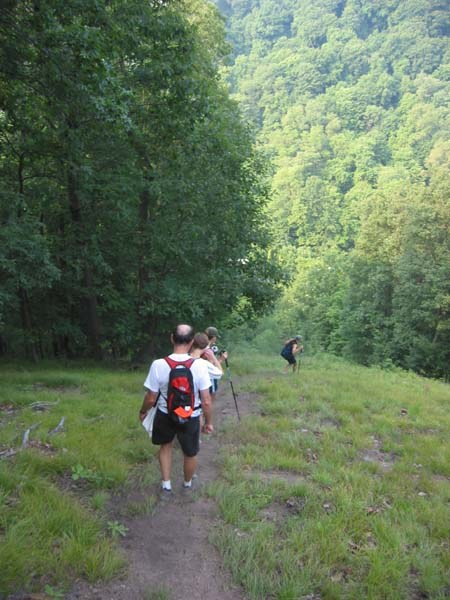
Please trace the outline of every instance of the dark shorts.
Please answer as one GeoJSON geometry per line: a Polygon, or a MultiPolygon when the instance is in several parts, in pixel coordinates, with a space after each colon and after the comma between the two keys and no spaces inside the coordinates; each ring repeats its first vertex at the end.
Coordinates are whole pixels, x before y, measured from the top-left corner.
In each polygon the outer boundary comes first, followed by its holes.
{"type": "Polygon", "coordinates": [[[211,394],[215,394],[217,392],[218,388],[218,379],[211,379],[212,384],[209,390],[211,394]]]}
{"type": "Polygon", "coordinates": [[[296,360],[295,356],[292,354],[286,356],[282,355],[285,360],[287,360],[288,363],[292,365],[296,364],[297,361],[296,360]]]}
{"type": "Polygon", "coordinates": [[[172,442],[176,435],[185,456],[192,457],[196,456],[199,450],[200,422],[200,417],[191,417],[186,423],[182,424],[176,423],[166,414],[157,409],[154,421],[152,435],[152,443],[156,445],[160,445],[172,442]]]}

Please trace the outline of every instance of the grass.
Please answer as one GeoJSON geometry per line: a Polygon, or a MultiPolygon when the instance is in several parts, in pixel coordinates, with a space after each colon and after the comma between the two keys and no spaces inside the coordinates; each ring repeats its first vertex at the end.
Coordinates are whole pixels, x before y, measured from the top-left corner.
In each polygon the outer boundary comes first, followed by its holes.
{"type": "Polygon", "coordinates": [[[298,375],[281,375],[281,364],[266,359],[266,376],[261,378],[258,358],[257,376],[248,368],[252,357],[247,357],[247,363],[238,370],[251,376],[244,387],[260,393],[260,415],[247,417],[241,425],[228,428],[223,445],[224,482],[211,487],[209,492],[218,499],[224,524],[212,536],[236,582],[244,586],[250,598],[295,600],[306,597],[368,599],[448,598],[449,594],[449,494],[450,458],[448,442],[450,387],[442,383],[422,379],[412,374],[360,368],[328,357],[305,360],[298,375]]]}
{"type": "MultiPolygon", "coordinates": [[[[211,535],[236,583],[244,586],[248,598],[261,600],[340,599],[446,599],[449,595],[449,493],[450,459],[448,442],[450,386],[404,372],[362,368],[328,357],[303,358],[299,375],[283,375],[281,358],[234,351],[230,354],[230,372],[241,399],[247,391],[255,403],[255,414],[225,425],[221,440],[221,478],[206,489],[219,505],[222,520],[211,535]]],[[[0,393],[0,450],[14,449],[17,454],[0,460],[0,596],[15,592],[45,593],[47,597],[62,597],[78,576],[90,581],[109,580],[127,568],[119,543],[128,530],[122,520],[152,512],[156,499],[150,494],[143,503],[133,498],[118,512],[111,507],[112,498],[133,486],[148,487],[159,478],[154,451],[137,420],[145,374],[79,365],[61,367],[55,363],[41,366],[3,365],[0,393]],[[28,448],[20,449],[24,432],[31,427],[28,448]],[[64,432],[49,434],[65,417],[64,432]],[[32,410],[35,402],[48,403],[45,411],[32,410]]],[[[170,589],[148,590],[148,598],[170,598],[170,589]]]]}
{"type": "MultiPolygon", "coordinates": [[[[111,513],[111,492],[125,490],[131,483],[145,486],[156,480],[157,470],[147,465],[155,453],[136,417],[141,403],[144,373],[126,372],[76,365],[69,368],[51,364],[42,366],[3,366],[0,394],[0,450],[15,449],[15,456],[0,460],[0,596],[13,592],[40,592],[67,589],[76,577],[82,577],[90,581],[107,580],[121,573],[127,565],[117,540],[127,534],[127,528],[111,513]],[[53,435],[48,434],[64,418],[64,431],[53,435]],[[30,428],[29,445],[21,450],[24,432],[30,428]],[[46,402],[47,410],[33,411],[32,404],[46,402]]],[[[155,500],[148,494],[145,506],[125,506],[122,511],[135,514],[152,508],[155,500]]]]}

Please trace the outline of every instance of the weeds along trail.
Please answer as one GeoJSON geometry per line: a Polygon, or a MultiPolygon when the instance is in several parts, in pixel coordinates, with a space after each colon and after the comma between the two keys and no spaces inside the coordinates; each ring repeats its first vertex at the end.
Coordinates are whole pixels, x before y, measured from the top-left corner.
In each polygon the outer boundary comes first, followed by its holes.
{"type": "MultiPolygon", "coordinates": [[[[121,521],[128,530],[122,544],[128,564],[126,576],[106,584],[92,585],[80,581],[76,584],[68,598],[72,600],[135,600],[140,599],[183,600],[187,597],[195,600],[205,598],[212,600],[245,600],[242,591],[232,585],[230,577],[224,568],[218,552],[208,539],[218,523],[217,504],[204,493],[208,485],[217,479],[219,467],[216,460],[220,449],[221,422],[229,418],[237,419],[230,387],[224,380],[216,399],[214,414],[216,432],[211,436],[202,435],[199,459],[198,479],[194,480],[195,488],[187,494],[182,488],[182,457],[180,448],[175,445],[172,482],[174,497],[167,501],[158,501],[152,512],[132,517],[121,517],[121,521]]],[[[135,491],[120,500],[115,508],[119,513],[128,506],[146,502],[145,492],[135,491]]],[[[158,497],[159,477],[147,492],[158,497]]],[[[243,406],[244,413],[248,410],[243,406]]]]}

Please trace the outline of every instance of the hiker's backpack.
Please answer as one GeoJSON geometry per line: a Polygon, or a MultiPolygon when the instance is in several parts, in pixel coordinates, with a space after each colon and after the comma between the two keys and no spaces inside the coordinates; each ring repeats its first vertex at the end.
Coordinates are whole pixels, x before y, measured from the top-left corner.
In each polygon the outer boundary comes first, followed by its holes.
{"type": "Polygon", "coordinates": [[[191,417],[194,411],[195,403],[195,395],[193,379],[191,367],[195,359],[193,358],[183,361],[176,361],[166,356],[165,359],[170,368],[167,396],[167,406],[169,415],[176,423],[184,423],[191,417]]]}
{"type": "Polygon", "coordinates": [[[280,354],[283,358],[290,358],[292,355],[292,351],[293,343],[291,342],[289,342],[282,347],[280,354]]]}

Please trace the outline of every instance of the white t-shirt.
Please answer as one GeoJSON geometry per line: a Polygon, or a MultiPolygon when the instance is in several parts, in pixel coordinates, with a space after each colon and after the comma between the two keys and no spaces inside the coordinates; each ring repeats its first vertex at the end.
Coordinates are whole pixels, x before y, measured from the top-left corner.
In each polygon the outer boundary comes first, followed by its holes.
{"type": "Polygon", "coordinates": [[[219,380],[222,376],[223,375],[223,371],[218,367],[212,363],[205,359],[201,358],[200,359],[201,361],[206,363],[209,375],[211,379],[215,379],[219,380]]]}
{"type": "MultiPolygon", "coordinates": [[[[156,393],[160,392],[157,404],[158,409],[167,414],[168,413],[166,401],[170,368],[165,359],[158,359],[152,362],[148,375],[144,383],[144,388],[156,393]]],[[[203,360],[197,359],[192,364],[191,369],[193,377],[195,398],[195,407],[199,407],[192,414],[193,417],[201,415],[201,410],[200,405],[201,403],[199,391],[207,390],[211,386],[211,382],[207,366],[203,360]]],[[[181,362],[191,358],[189,354],[172,354],[168,356],[175,361],[181,362]]]]}

